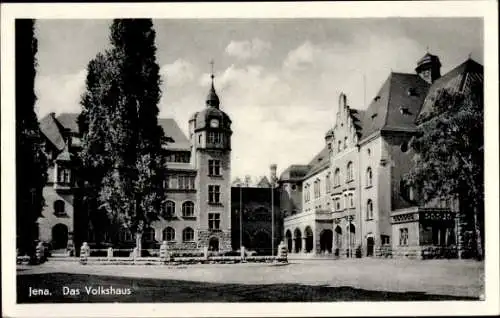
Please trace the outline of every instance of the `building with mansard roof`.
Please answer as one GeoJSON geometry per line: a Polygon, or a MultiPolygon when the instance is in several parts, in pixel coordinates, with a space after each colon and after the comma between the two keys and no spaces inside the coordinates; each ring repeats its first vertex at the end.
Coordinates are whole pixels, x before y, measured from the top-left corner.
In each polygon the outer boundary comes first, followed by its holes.
{"type": "MultiPolygon", "coordinates": [[[[210,250],[231,251],[231,187],[230,183],[231,165],[230,161],[231,145],[231,119],[220,107],[220,100],[215,90],[212,75],[212,83],[206,101],[206,107],[193,115],[189,121],[189,137],[185,136],[175,120],[170,118],[159,118],[158,123],[168,138],[162,147],[167,159],[167,175],[165,176],[164,187],[167,194],[167,201],[157,220],[148,225],[143,234],[143,246],[156,248],[160,242],[166,241],[172,249],[192,249],[208,246],[210,250]]],[[[63,113],[58,115],[51,113],[40,120],[40,129],[45,139],[45,151],[49,159],[48,181],[43,190],[45,206],[38,221],[40,240],[51,244],[53,249],[71,249],[85,241],[95,243],[96,237],[95,228],[89,220],[87,211],[83,210],[79,185],[80,177],[77,156],[81,148],[81,135],[77,121],[78,114],[63,113]]],[[[128,229],[124,228],[119,231],[118,240],[122,246],[134,247],[136,241],[128,229]]],[[[109,233],[101,233],[105,243],[112,241],[109,233]]]]}
{"type": "Polygon", "coordinates": [[[422,257],[425,249],[432,248],[446,254],[462,244],[457,219],[457,203],[451,201],[422,205],[415,196],[412,189],[406,188],[401,180],[411,167],[414,154],[408,143],[417,129],[419,116],[429,112],[440,90],[445,89],[466,93],[473,83],[483,84],[483,66],[470,58],[441,77],[441,63],[437,56],[428,53],[417,62],[414,74],[391,72],[377,93],[371,100],[366,110],[360,110],[350,106],[346,94],[339,95],[335,124],[325,133],[325,146],[307,165],[291,165],[281,175],[279,181],[281,212],[284,216],[284,237],[291,256],[310,256],[325,254],[340,257],[388,255],[422,257]]]}

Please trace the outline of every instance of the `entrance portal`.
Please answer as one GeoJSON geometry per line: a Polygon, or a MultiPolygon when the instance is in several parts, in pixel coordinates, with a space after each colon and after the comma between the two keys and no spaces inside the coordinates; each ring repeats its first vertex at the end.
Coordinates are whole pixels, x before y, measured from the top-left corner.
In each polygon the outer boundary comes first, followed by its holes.
{"type": "Polygon", "coordinates": [[[368,237],[367,240],[367,256],[373,256],[374,251],[374,247],[375,243],[374,242],[374,238],[372,237],[368,237]]]}
{"type": "Polygon", "coordinates": [[[293,244],[291,232],[288,229],[286,233],[287,249],[290,254],[292,252],[292,248],[293,244]]]}
{"type": "Polygon", "coordinates": [[[323,230],[320,234],[320,248],[322,253],[332,253],[333,236],[333,232],[330,230],[323,230]]]}
{"type": "Polygon", "coordinates": [[[209,241],[209,250],[212,251],[219,251],[219,242],[218,238],[214,237],[212,237],[209,241]]]}
{"type": "Polygon", "coordinates": [[[68,237],[68,227],[65,225],[60,223],[55,225],[52,229],[52,247],[54,250],[57,249],[62,249],[67,247],[68,237]]]}
{"type": "Polygon", "coordinates": [[[306,253],[310,253],[313,249],[313,232],[312,230],[309,226],[305,228],[305,239],[306,237],[305,247],[306,253]]]}
{"type": "Polygon", "coordinates": [[[294,231],[295,249],[295,253],[300,253],[302,249],[302,239],[301,232],[298,228],[294,231]]]}

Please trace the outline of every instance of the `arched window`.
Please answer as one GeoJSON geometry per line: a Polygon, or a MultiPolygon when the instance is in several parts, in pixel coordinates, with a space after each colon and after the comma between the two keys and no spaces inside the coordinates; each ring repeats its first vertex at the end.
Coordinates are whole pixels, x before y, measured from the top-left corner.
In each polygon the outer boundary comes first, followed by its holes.
{"type": "Polygon", "coordinates": [[[144,241],[148,242],[152,242],[155,241],[155,232],[154,228],[150,227],[148,227],[144,229],[143,236],[144,241]]]}
{"type": "Polygon", "coordinates": [[[347,172],[346,181],[352,181],[354,176],[353,167],[353,163],[351,162],[350,161],[347,165],[347,172]]]}
{"type": "Polygon", "coordinates": [[[175,202],[171,201],[167,201],[165,207],[165,216],[168,217],[173,217],[175,214],[175,202]]]}
{"type": "Polygon", "coordinates": [[[373,219],[373,204],[371,199],[370,198],[367,202],[367,208],[366,206],[367,212],[367,219],[369,220],[373,219]]]}
{"type": "Polygon", "coordinates": [[[335,187],[340,186],[340,169],[338,168],[336,168],[334,175],[334,185],[335,187]]]}
{"type": "Polygon", "coordinates": [[[186,242],[190,242],[194,241],[194,230],[192,228],[188,227],[183,230],[183,241],[186,242]]]}
{"type": "Polygon", "coordinates": [[[194,215],[194,203],[190,201],[183,203],[182,208],[182,213],[183,217],[193,217],[194,215]]]}
{"type": "Polygon", "coordinates": [[[366,186],[368,187],[372,186],[372,172],[371,167],[369,167],[367,168],[366,177],[366,186]]]}
{"type": "Polygon", "coordinates": [[[54,214],[58,216],[63,215],[65,215],[65,205],[64,201],[60,200],[56,200],[54,203],[54,214]]]}
{"type": "Polygon", "coordinates": [[[340,139],[338,142],[338,152],[341,152],[342,148],[342,142],[340,139]]]}
{"type": "Polygon", "coordinates": [[[163,230],[163,241],[175,241],[175,229],[171,227],[168,227],[163,230]]]}
{"type": "Polygon", "coordinates": [[[348,139],[347,135],[344,139],[344,149],[346,149],[348,144],[348,139]]]}

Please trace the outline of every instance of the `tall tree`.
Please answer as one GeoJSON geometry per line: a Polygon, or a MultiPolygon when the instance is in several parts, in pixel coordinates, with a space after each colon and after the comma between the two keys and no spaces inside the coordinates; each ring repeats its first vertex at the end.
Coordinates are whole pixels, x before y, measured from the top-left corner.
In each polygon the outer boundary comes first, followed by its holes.
{"type": "Polygon", "coordinates": [[[475,250],[477,258],[482,258],[483,254],[484,204],[484,175],[483,102],[483,87],[479,83],[473,85],[465,94],[443,90],[439,92],[432,111],[420,120],[417,134],[412,141],[412,148],[416,151],[415,164],[406,177],[409,184],[420,190],[425,201],[429,202],[438,198],[453,199],[458,199],[460,208],[460,222],[465,229],[474,232],[475,250]]]}
{"type": "MultiPolygon", "coordinates": [[[[96,178],[95,184],[98,189],[98,206],[104,208],[113,222],[128,227],[136,236],[139,249],[143,228],[156,217],[156,213],[161,211],[165,194],[162,187],[164,176],[164,162],[161,147],[164,136],[157,119],[159,110],[157,105],[160,99],[160,81],[159,68],[156,59],[155,33],[151,19],[115,19],[111,26],[111,48],[104,58],[89,66],[89,76],[95,76],[90,73],[91,65],[98,80],[92,78],[91,82],[98,83],[94,89],[87,84],[87,91],[96,91],[97,101],[90,98],[86,101],[84,95],[84,103],[89,103],[87,109],[94,107],[100,108],[91,112],[83,112],[81,123],[87,131],[87,140],[98,148],[102,156],[98,157],[104,166],[103,173],[96,178]],[[96,124],[96,139],[90,142],[91,122],[96,124]]],[[[91,151],[87,151],[87,167],[92,162],[94,155],[91,151]]]]}
{"type": "Polygon", "coordinates": [[[47,159],[43,151],[43,145],[44,141],[39,130],[39,124],[34,109],[36,98],[34,87],[36,72],[36,65],[37,41],[34,30],[35,26],[34,20],[24,19],[16,19],[15,24],[15,87],[16,109],[16,215],[16,227],[18,239],[17,245],[21,252],[34,256],[34,242],[38,237],[38,227],[37,220],[40,215],[44,205],[43,190],[47,177],[47,159]]]}
{"type": "Polygon", "coordinates": [[[108,140],[108,123],[113,111],[112,105],[117,96],[117,91],[113,84],[113,64],[106,51],[105,55],[100,53],[89,62],[87,67],[86,90],[82,96],[80,103],[83,108],[78,120],[79,129],[82,134],[82,149],[79,154],[81,164],[82,198],[84,209],[88,214],[86,224],[89,220],[98,242],[103,240],[103,232],[116,223],[109,219],[99,200],[99,195],[103,178],[111,167],[111,160],[108,155],[106,144],[108,140]]]}

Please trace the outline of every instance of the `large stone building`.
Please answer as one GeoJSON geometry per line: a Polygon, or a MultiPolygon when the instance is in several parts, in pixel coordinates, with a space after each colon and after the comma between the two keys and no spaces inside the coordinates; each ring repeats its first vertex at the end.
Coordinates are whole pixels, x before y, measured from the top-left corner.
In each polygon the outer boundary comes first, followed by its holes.
{"type": "Polygon", "coordinates": [[[441,65],[438,57],[428,53],[418,61],[415,74],[398,73],[392,72],[364,111],[351,107],[345,94],[339,96],[335,123],[325,136],[325,146],[307,165],[292,165],[281,174],[279,182],[281,191],[280,207],[284,217],[284,233],[289,252],[304,255],[332,254],[339,256],[375,256],[390,252],[395,255],[420,257],[424,249],[431,247],[445,253],[464,242],[459,242],[456,201],[436,202],[424,205],[416,196],[413,189],[406,187],[402,181],[404,174],[410,170],[414,153],[408,143],[416,130],[418,116],[432,108],[437,93],[443,88],[466,93],[473,83],[483,84],[483,67],[470,58],[443,76],[439,73],[441,65]]]}
{"type": "MultiPolygon", "coordinates": [[[[230,184],[231,164],[231,121],[228,115],[220,109],[220,101],[214,88],[212,75],[212,85],[206,100],[206,107],[192,116],[189,121],[189,139],[185,135],[173,119],[159,119],[158,123],[163,129],[166,136],[170,137],[170,141],[163,146],[167,160],[167,174],[164,184],[167,194],[164,212],[144,230],[143,239],[148,247],[165,240],[172,248],[187,249],[208,246],[210,250],[231,251],[231,188],[230,184]]],[[[86,211],[82,208],[78,183],[78,167],[76,156],[81,147],[81,136],[77,122],[78,114],[61,114],[57,116],[52,113],[40,120],[40,130],[46,138],[45,149],[50,162],[48,182],[43,191],[46,204],[38,221],[40,240],[51,244],[54,249],[70,248],[85,241],[93,242],[96,237],[86,211]]],[[[135,241],[134,236],[124,227],[119,233],[119,241],[125,245],[133,246],[135,241]]],[[[110,241],[110,236],[103,232],[104,241],[110,241]]]]}

